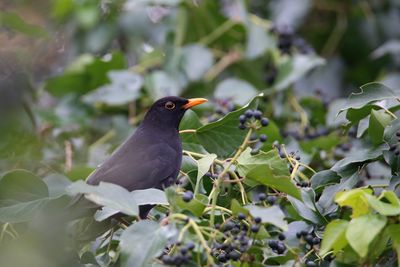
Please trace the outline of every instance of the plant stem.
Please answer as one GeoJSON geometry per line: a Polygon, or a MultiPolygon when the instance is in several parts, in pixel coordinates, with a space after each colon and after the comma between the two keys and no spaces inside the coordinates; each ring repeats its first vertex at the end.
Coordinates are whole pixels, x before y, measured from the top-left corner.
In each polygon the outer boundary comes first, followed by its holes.
{"type": "Polygon", "coordinates": [[[223,170],[218,176],[214,184],[214,187],[211,196],[212,203],[211,204],[211,208],[210,225],[213,226],[215,221],[215,209],[217,204],[217,200],[220,190],[220,185],[223,180],[224,177],[230,169],[230,168],[245,149],[247,147],[248,143],[248,142],[253,131],[251,128],[250,128],[244,140],[238,149],[236,153],[230,162],[225,166],[223,170]]]}

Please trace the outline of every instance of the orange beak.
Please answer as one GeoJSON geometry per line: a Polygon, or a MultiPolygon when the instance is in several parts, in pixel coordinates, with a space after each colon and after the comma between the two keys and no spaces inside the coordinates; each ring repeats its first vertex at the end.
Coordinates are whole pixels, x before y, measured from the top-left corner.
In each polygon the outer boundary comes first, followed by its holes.
{"type": "Polygon", "coordinates": [[[190,101],[187,104],[183,105],[184,110],[185,109],[188,109],[197,105],[207,102],[208,100],[204,98],[192,98],[187,100],[190,101]]]}

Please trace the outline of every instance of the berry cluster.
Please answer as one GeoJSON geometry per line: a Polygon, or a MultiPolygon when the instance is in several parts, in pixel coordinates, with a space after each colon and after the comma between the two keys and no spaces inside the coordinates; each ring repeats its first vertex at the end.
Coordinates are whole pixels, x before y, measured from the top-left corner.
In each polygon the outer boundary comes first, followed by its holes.
{"type": "Polygon", "coordinates": [[[306,54],[310,54],[314,53],[314,50],[311,45],[307,43],[304,39],[296,35],[293,30],[289,27],[273,27],[270,31],[276,34],[277,34],[278,40],[278,47],[282,54],[288,54],[290,55],[293,51],[293,49],[296,49],[299,53],[306,54]]]}
{"type": "Polygon", "coordinates": [[[389,149],[389,151],[392,151],[393,152],[395,156],[399,156],[400,154],[400,149],[399,145],[400,141],[400,131],[397,131],[396,134],[397,139],[398,143],[396,144],[391,145],[389,149]]]}
{"type": "Polygon", "coordinates": [[[188,190],[187,191],[186,190],[182,196],[182,200],[185,202],[189,202],[193,199],[194,195],[192,191],[188,190]]]}
{"type": "Polygon", "coordinates": [[[248,109],[250,110],[246,110],[244,114],[239,116],[239,124],[238,128],[243,130],[252,126],[253,126],[252,122],[259,121],[262,127],[265,127],[269,125],[269,121],[267,118],[263,117],[262,118],[262,113],[260,110],[256,110],[248,109]]]}
{"type": "Polygon", "coordinates": [[[189,263],[192,257],[191,251],[195,248],[195,244],[193,242],[189,242],[185,245],[181,244],[181,242],[177,242],[175,245],[177,249],[177,252],[173,255],[165,254],[161,257],[161,261],[166,265],[173,266],[181,266],[186,264],[189,263]]]}
{"type": "MultiPolygon", "coordinates": [[[[306,244],[306,248],[311,249],[320,244],[321,240],[319,237],[317,237],[313,231],[312,231],[303,230],[296,233],[296,237],[300,239],[301,241],[302,242],[306,244]]],[[[315,267],[320,265],[314,260],[310,258],[307,258],[305,262],[306,267],[315,267]]],[[[325,259],[328,260],[330,259],[325,259]]]]}

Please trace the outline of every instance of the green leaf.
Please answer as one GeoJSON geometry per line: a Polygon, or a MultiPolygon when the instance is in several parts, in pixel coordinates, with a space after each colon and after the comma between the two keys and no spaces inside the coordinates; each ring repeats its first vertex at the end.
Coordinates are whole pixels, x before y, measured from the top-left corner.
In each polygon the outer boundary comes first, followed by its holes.
{"type": "Polygon", "coordinates": [[[148,74],[145,78],[145,86],[153,100],[156,100],[166,96],[173,95],[179,95],[182,91],[182,82],[174,77],[170,74],[164,71],[155,71],[148,74]]]}
{"type": "Polygon", "coordinates": [[[197,44],[193,44],[191,45],[187,45],[182,48],[182,61],[183,68],[189,81],[193,81],[200,80],[207,71],[212,67],[213,63],[213,56],[209,49],[201,45],[197,44]]]}
{"type": "Polygon", "coordinates": [[[297,81],[304,76],[311,70],[316,67],[324,64],[326,60],[314,55],[310,55],[296,54],[292,57],[289,57],[278,66],[278,76],[274,85],[275,90],[282,90],[289,87],[292,84],[297,81]]]}
{"type": "Polygon", "coordinates": [[[0,26],[2,27],[6,27],[12,30],[32,37],[41,38],[48,37],[49,35],[42,27],[25,22],[18,14],[11,12],[6,12],[2,11],[1,13],[0,11],[0,26]]]}
{"type": "Polygon", "coordinates": [[[139,96],[140,91],[142,84],[142,78],[140,75],[136,74],[131,71],[110,71],[108,74],[111,84],[104,85],[89,93],[83,96],[83,101],[90,104],[96,104],[100,103],[105,104],[111,106],[116,106],[125,105],[130,102],[136,100],[139,96]]]}
{"type": "Polygon", "coordinates": [[[369,245],[385,226],[387,221],[386,217],[376,214],[371,213],[352,219],[350,222],[346,231],[346,238],[350,245],[357,253],[361,257],[366,257],[368,252],[369,245]]]}
{"type": "Polygon", "coordinates": [[[373,82],[364,85],[360,87],[361,91],[357,93],[352,93],[344,105],[339,112],[347,111],[346,116],[347,119],[354,123],[360,120],[369,114],[374,105],[375,102],[387,99],[393,99],[400,96],[396,96],[396,93],[389,88],[384,85],[379,83],[373,82]]]}
{"type": "Polygon", "coordinates": [[[319,172],[318,172],[311,177],[311,185],[313,189],[317,191],[319,188],[323,188],[328,184],[336,182],[342,178],[335,172],[331,170],[324,170],[319,172]]]}
{"type": "Polygon", "coordinates": [[[247,24],[247,39],[245,55],[247,59],[254,59],[262,55],[269,49],[276,47],[276,41],[272,34],[270,34],[263,26],[257,24],[250,20],[249,20],[247,24]]]}
{"type": "Polygon", "coordinates": [[[320,150],[329,151],[340,143],[340,139],[336,132],[334,132],[326,136],[322,136],[317,138],[306,141],[300,143],[301,148],[307,153],[311,153],[315,151],[322,151],[320,150]]]}
{"type": "Polygon", "coordinates": [[[246,215],[250,214],[249,213],[249,210],[248,210],[241,205],[238,200],[234,199],[232,199],[231,202],[231,210],[233,215],[239,215],[237,214],[242,213],[246,215]]]}
{"type": "Polygon", "coordinates": [[[370,207],[369,202],[367,196],[372,194],[372,190],[368,188],[363,189],[357,188],[359,189],[348,190],[350,191],[339,192],[336,194],[335,201],[336,202],[341,206],[348,206],[352,208],[353,212],[352,217],[355,218],[366,214],[370,211],[370,207]]]}
{"type": "Polygon", "coordinates": [[[337,219],[339,220],[334,220],[329,223],[326,227],[323,237],[319,254],[322,257],[332,249],[333,249],[334,253],[335,254],[347,245],[348,243],[345,235],[349,222],[345,220],[341,220],[337,219]]]}
{"type": "Polygon", "coordinates": [[[17,223],[28,221],[35,217],[45,206],[49,200],[49,191],[45,182],[35,175],[25,170],[15,170],[4,173],[0,181],[0,222],[17,223]]]}
{"type": "Polygon", "coordinates": [[[199,192],[200,184],[202,178],[209,170],[214,161],[217,157],[217,155],[215,154],[208,154],[197,161],[198,167],[196,185],[195,189],[194,191],[196,195],[199,192]]]}
{"type": "Polygon", "coordinates": [[[287,164],[284,160],[280,158],[276,150],[271,150],[267,152],[262,151],[256,155],[251,155],[251,149],[249,147],[239,156],[238,161],[237,170],[241,176],[245,177],[250,180],[255,181],[261,184],[266,185],[290,195],[298,199],[302,199],[300,193],[297,187],[292,182],[289,175],[287,164]]]}
{"type": "Polygon", "coordinates": [[[203,213],[205,209],[208,204],[208,197],[205,195],[199,194],[195,195],[193,199],[189,202],[186,202],[182,200],[182,196],[176,192],[173,188],[167,188],[166,190],[166,194],[169,202],[173,210],[185,210],[189,211],[195,215],[195,216],[200,217],[203,213]]]}
{"type": "Polygon", "coordinates": [[[134,216],[138,215],[138,205],[133,195],[128,191],[124,188],[118,185],[109,183],[102,182],[97,186],[90,185],[82,181],[77,181],[69,186],[67,190],[69,194],[74,195],[81,194],[85,194],[86,198],[99,205],[104,206],[111,209],[116,210],[128,215],[134,216]]]}
{"type": "Polygon", "coordinates": [[[375,160],[376,159],[382,155],[382,150],[384,149],[385,145],[381,145],[381,146],[373,148],[366,148],[356,149],[349,152],[346,157],[341,160],[337,161],[332,167],[331,170],[336,171],[334,172],[339,172],[349,165],[354,163],[358,163],[358,164],[366,162],[371,160],[375,160]]]}
{"type": "Polygon", "coordinates": [[[229,78],[224,80],[218,84],[214,93],[215,98],[223,100],[230,100],[234,103],[240,105],[244,105],[254,98],[257,94],[257,90],[249,83],[245,81],[234,78],[229,78]]]}
{"type": "MultiPolygon", "coordinates": [[[[400,258],[400,225],[398,224],[392,224],[394,225],[389,225],[387,229],[389,233],[392,240],[392,243],[393,249],[397,252],[397,256],[399,260],[400,258]]],[[[400,260],[398,264],[400,267],[400,260]]]]}
{"type": "Polygon", "coordinates": [[[397,139],[396,132],[400,130],[400,119],[395,119],[397,120],[393,120],[389,126],[385,128],[384,133],[384,140],[390,144],[396,144],[398,143],[397,139]]]}
{"type": "Polygon", "coordinates": [[[377,145],[382,143],[383,141],[383,137],[384,131],[386,126],[390,124],[392,117],[384,111],[382,110],[376,111],[378,110],[371,110],[371,114],[369,122],[368,132],[371,140],[373,144],[377,145]]]}
{"type": "Polygon", "coordinates": [[[399,215],[400,213],[400,201],[396,195],[393,191],[383,191],[379,198],[379,199],[372,195],[367,195],[367,198],[370,205],[373,209],[382,215],[388,216],[392,216],[399,215]],[[389,203],[381,201],[382,199],[386,199],[389,203]]]}
{"type": "Polygon", "coordinates": [[[263,96],[262,93],[256,97],[249,103],[243,107],[235,111],[229,113],[218,121],[210,123],[197,129],[196,136],[199,142],[208,152],[217,154],[219,156],[223,157],[231,155],[240,145],[243,141],[247,131],[245,131],[238,129],[239,120],[239,116],[243,114],[246,110],[256,105],[257,100],[263,96]]]}
{"type": "Polygon", "coordinates": [[[168,241],[168,239],[175,235],[175,231],[171,230],[170,226],[161,226],[156,222],[146,220],[142,220],[135,223],[122,232],[120,244],[122,255],[122,266],[134,266],[141,267],[150,266],[156,257],[162,253],[168,241]]]}
{"type": "Polygon", "coordinates": [[[110,70],[114,70],[123,69],[125,66],[125,59],[121,53],[113,53],[110,59],[106,59],[96,58],[90,55],[83,55],[75,60],[67,69],[63,75],[51,78],[46,81],[45,88],[48,92],[57,97],[60,97],[70,93],[74,93],[81,95],[86,93],[100,86],[109,82],[107,74],[110,70]]]}
{"type": "Polygon", "coordinates": [[[46,184],[43,180],[32,173],[28,171],[19,169],[7,172],[3,174],[0,180],[0,200],[13,200],[17,201],[24,202],[35,200],[47,197],[49,196],[48,188],[46,184]]]}
{"type": "Polygon", "coordinates": [[[272,224],[277,227],[283,230],[283,231],[287,231],[288,229],[288,225],[286,221],[284,220],[285,216],[282,210],[277,206],[266,207],[262,207],[254,205],[248,205],[243,208],[246,208],[250,213],[253,218],[257,217],[261,218],[263,223],[267,223],[272,224]]]}

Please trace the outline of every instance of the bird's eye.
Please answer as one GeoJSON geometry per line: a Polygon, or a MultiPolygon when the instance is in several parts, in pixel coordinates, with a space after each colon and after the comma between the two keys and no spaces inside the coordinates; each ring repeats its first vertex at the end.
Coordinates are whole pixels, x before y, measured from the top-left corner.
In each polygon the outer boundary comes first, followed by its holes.
{"type": "Polygon", "coordinates": [[[173,102],[169,101],[165,104],[165,108],[171,110],[175,108],[175,104],[173,102]]]}

